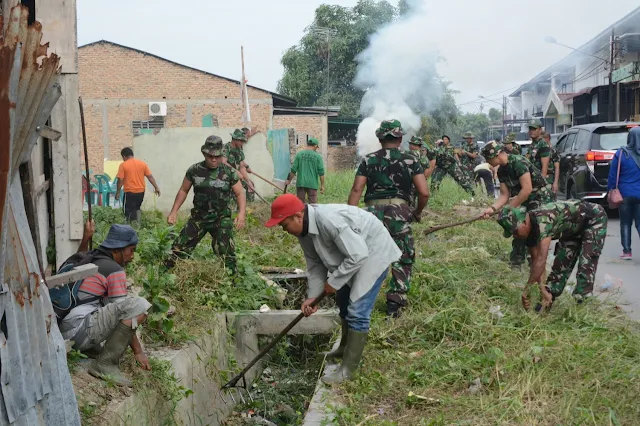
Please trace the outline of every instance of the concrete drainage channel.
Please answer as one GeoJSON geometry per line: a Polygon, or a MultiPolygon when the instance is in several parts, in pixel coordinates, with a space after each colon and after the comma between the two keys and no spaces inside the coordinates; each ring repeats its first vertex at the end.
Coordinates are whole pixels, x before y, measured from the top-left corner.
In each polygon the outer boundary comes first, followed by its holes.
{"type": "MultiPolygon", "coordinates": [[[[316,314],[299,322],[272,352],[246,374],[254,402],[242,404],[236,393],[236,406],[227,399],[226,404],[221,397],[219,390],[224,383],[243,368],[268,342],[299,314],[300,310],[276,310],[264,313],[258,311],[218,314],[211,318],[209,332],[197,341],[177,350],[161,350],[150,355],[170,362],[174,374],[181,386],[190,389],[194,392],[179,402],[174,412],[175,423],[182,425],[217,425],[238,426],[247,424],[278,425],[282,424],[331,425],[331,416],[325,408],[328,390],[318,379],[321,375],[319,368],[323,365],[321,351],[329,349],[331,338],[339,323],[336,309],[320,309],[316,314]],[[289,396],[274,394],[274,390],[285,388],[297,389],[295,396],[300,397],[301,382],[308,386],[307,401],[299,401],[295,409],[289,396]],[[302,415],[307,404],[308,409],[301,424],[302,415]],[[295,419],[292,424],[287,418],[295,419]]],[[[139,392],[107,408],[110,416],[104,416],[95,424],[104,425],[143,425],[150,426],[172,424],[168,419],[168,413],[162,413],[157,395],[144,392],[139,392]]],[[[336,366],[326,365],[330,369],[336,366]]]]}

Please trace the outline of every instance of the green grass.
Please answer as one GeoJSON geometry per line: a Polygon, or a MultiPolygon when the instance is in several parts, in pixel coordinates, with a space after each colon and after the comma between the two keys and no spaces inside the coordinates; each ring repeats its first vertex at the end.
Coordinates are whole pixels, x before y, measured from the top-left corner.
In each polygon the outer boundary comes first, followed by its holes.
{"type": "MultiPolygon", "coordinates": [[[[429,213],[414,228],[417,254],[409,300],[411,305],[402,318],[389,322],[383,314],[384,294],[379,295],[362,367],[355,380],[337,389],[346,405],[337,411],[340,425],[484,425],[507,424],[530,425],[640,425],[640,405],[636,404],[640,388],[640,335],[637,325],[612,306],[593,299],[578,306],[566,295],[559,299],[550,313],[542,315],[523,312],[519,298],[527,274],[513,271],[507,266],[510,241],[503,238],[498,225],[488,220],[427,235],[423,232],[430,226],[460,219],[454,208],[470,197],[449,179],[444,181],[440,191],[430,197],[429,213]],[[496,320],[488,309],[499,304],[505,317],[496,320]],[[477,394],[468,390],[477,378],[483,384],[477,394]]],[[[296,239],[278,229],[266,229],[262,224],[269,218],[269,207],[261,202],[251,204],[247,227],[234,237],[243,275],[236,281],[225,273],[222,263],[212,254],[208,238],[199,245],[191,260],[180,262],[162,292],[178,308],[171,333],[145,331],[147,344],[177,344],[204,331],[201,324],[215,311],[253,309],[264,303],[277,307],[277,295],[255,275],[260,266],[304,267],[304,260],[296,239]]],[[[186,218],[171,230],[160,213],[144,212],[137,259],[127,272],[139,282],[148,264],[158,264],[186,218]]],[[[321,203],[345,203],[355,174],[351,171],[327,175],[326,194],[318,196],[321,203]]],[[[107,225],[121,220],[110,211],[98,227],[97,242],[105,235],[107,225]]],[[[487,205],[488,200],[477,196],[472,206],[487,205]]]]}

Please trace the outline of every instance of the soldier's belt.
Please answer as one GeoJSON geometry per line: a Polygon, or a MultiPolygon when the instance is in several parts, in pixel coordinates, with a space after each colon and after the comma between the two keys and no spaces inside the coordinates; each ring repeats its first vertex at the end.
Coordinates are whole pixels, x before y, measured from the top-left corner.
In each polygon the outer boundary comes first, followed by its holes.
{"type": "Polygon", "coordinates": [[[407,204],[409,203],[405,200],[400,198],[392,198],[388,199],[380,199],[370,200],[366,202],[367,207],[368,206],[381,205],[394,205],[407,204]]]}

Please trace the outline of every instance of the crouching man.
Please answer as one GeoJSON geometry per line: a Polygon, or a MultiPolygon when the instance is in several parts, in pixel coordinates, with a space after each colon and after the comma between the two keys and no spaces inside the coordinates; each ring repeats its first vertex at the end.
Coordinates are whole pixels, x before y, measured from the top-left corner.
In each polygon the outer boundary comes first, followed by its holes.
{"type": "Polygon", "coordinates": [[[356,207],[344,205],[306,205],[292,194],[283,194],[275,200],[271,208],[271,219],[264,225],[271,227],[280,224],[284,231],[298,237],[306,259],[308,275],[308,297],[300,308],[307,317],[318,310],[309,306],[321,293],[335,294],[342,326],[342,335],[338,350],[327,354],[329,358],[344,358],[338,371],[321,379],[326,384],[337,384],[350,379],[359,366],[369,330],[371,315],[376,298],[387,275],[390,264],[398,260],[402,254],[382,222],[369,212],[356,207]]]}
{"type": "MultiPolygon", "coordinates": [[[[504,229],[505,237],[514,237],[526,241],[532,260],[528,286],[537,283],[540,287],[543,299],[542,307],[550,308],[554,300],[561,295],[574,267],[578,263],[576,278],[577,283],[573,295],[581,302],[584,297],[592,293],[599,258],[604,245],[607,231],[607,216],[603,206],[579,200],[570,200],[549,203],[528,212],[524,207],[506,207],[501,211],[498,222],[504,229]],[[545,286],[545,270],[549,247],[552,240],[558,240],[555,250],[555,260],[545,286]]],[[[523,306],[527,309],[531,306],[526,289],[522,297],[523,306]]]]}
{"type": "MultiPolygon", "coordinates": [[[[106,238],[98,248],[85,254],[87,243],[93,234],[94,226],[87,222],[79,253],[71,257],[65,264],[84,255],[85,260],[98,266],[98,270],[96,274],[84,279],[75,292],[75,305],[64,317],[60,323],[60,329],[64,339],[74,341],[74,349],[83,351],[94,350],[100,353],[91,364],[88,371],[92,375],[101,379],[107,376],[118,385],[131,386],[132,382],[118,369],[118,362],[129,345],[132,349],[135,359],[143,369],[150,370],[149,362],[135,333],[136,327],[146,319],[146,312],[152,306],[145,298],[127,296],[127,281],[124,267],[132,261],[138,240],[137,234],[130,225],[112,225],[106,238]]],[[[59,308],[56,312],[60,318],[59,308]]],[[[55,310],[56,305],[52,298],[55,310]]]]}

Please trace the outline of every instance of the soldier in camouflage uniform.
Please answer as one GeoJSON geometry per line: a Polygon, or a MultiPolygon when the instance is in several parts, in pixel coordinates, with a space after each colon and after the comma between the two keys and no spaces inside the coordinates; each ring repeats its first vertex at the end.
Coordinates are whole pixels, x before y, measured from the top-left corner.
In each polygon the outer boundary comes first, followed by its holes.
{"type": "Polygon", "coordinates": [[[201,148],[205,160],[189,167],[168,218],[168,223],[172,225],[176,223],[177,213],[187,197],[189,191],[193,187],[194,191],[193,206],[190,219],[174,242],[171,257],[164,263],[168,268],[172,268],[177,258],[187,256],[207,233],[211,234],[213,251],[224,259],[226,267],[234,274],[236,266],[235,248],[233,238],[233,224],[239,229],[244,228],[246,204],[245,194],[237,174],[232,168],[222,162],[223,150],[223,143],[221,138],[217,136],[209,136],[201,148]],[[235,195],[239,209],[237,217],[232,221],[230,203],[233,195],[235,195]]]}
{"type": "MultiPolygon", "coordinates": [[[[430,161],[426,154],[423,153],[422,150],[424,143],[422,138],[413,135],[409,142],[410,153],[414,155],[422,167],[424,171],[425,179],[428,179],[427,174],[429,170],[430,165],[430,161]]],[[[411,203],[409,204],[413,207],[417,206],[417,194],[414,187],[412,187],[411,203]]]]}
{"type": "MultiPolygon", "coordinates": [[[[508,204],[513,207],[523,206],[529,211],[537,208],[541,205],[554,201],[555,199],[550,187],[537,169],[524,156],[507,154],[502,145],[491,142],[482,148],[482,155],[492,167],[500,166],[497,173],[500,184],[500,194],[492,206],[484,212],[486,218],[508,204]]],[[[517,267],[522,265],[526,257],[526,245],[522,240],[514,239],[512,243],[512,250],[510,256],[510,262],[512,266],[517,267]]]]}
{"type": "Polygon", "coordinates": [[[437,150],[436,146],[432,143],[430,143],[425,140],[423,144],[422,151],[423,155],[426,156],[429,161],[429,168],[425,170],[425,176],[427,180],[431,177],[434,172],[436,168],[436,164],[437,150]]]}
{"type": "Polygon", "coordinates": [[[476,161],[475,161],[479,154],[479,149],[477,145],[474,141],[475,136],[470,132],[465,132],[463,136],[465,143],[462,147],[462,151],[460,155],[460,160],[463,171],[467,174],[467,179],[471,182],[475,182],[474,170],[476,165],[476,161]]]}
{"type": "Polygon", "coordinates": [[[429,191],[422,167],[414,155],[399,149],[404,133],[399,120],[388,120],[382,122],[375,134],[382,144],[381,149],[366,156],[359,165],[348,201],[348,205],[357,206],[366,186],[365,202],[368,211],[374,214],[382,221],[402,253],[400,260],[392,264],[392,276],[387,294],[387,314],[394,317],[399,316],[401,308],[407,305],[407,293],[410,287],[411,272],[415,257],[414,241],[411,228],[411,222],[419,220],[420,215],[428,201],[429,191]],[[418,201],[414,211],[410,206],[412,185],[418,194],[418,201]]]}
{"type": "Polygon", "coordinates": [[[545,140],[550,149],[550,157],[548,169],[548,175],[547,182],[552,185],[552,190],[557,197],[558,190],[560,159],[556,149],[551,146],[551,135],[547,132],[543,132],[542,138],[545,140]]]}
{"type": "Polygon", "coordinates": [[[246,199],[249,202],[254,201],[254,185],[248,175],[251,171],[250,166],[246,163],[243,148],[248,139],[244,130],[237,129],[231,134],[232,140],[223,146],[223,152],[224,162],[240,172],[243,188],[245,189],[246,199]]]}
{"type": "Polygon", "coordinates": [[[463,171],[459,163],[453,147],[450,144],[450,138],[445,135],[442,137],[443,143],[436,151],[436,169],[432,175],[431,186],[431,190],[437,190],[445,176],[448,175],[453,179],[464,189],[472,195],[474,195],[473,185],[469,180],[467,176],[463,171]]]}
{"type": "Polygon", "coordinates": [[[542,175],[549,184],[553,184],[553,172],[553,163],[551,163],[551,148],[547,141],[545,141],[543,137],[542,124],[540,120],[534,119],[529,122],[529,135],[532,139],[532,143],[530,151],[530,161],[540,170],[542,175]]]}
{"type": "MultiPolygon", "coordinates": [[[[536,283],[541,286],[541,292],[543,296],[543,304],[549,309],[553,301],[561,294],[577,262],[576,286],[573,295],[581,302],[584,297],[592,293],[599,258],[603,248],[607,231],[607,216],[603,206],[579,200],[570,200],[550,203],[528,212],[523,207],[515,208],[508,206],[503,209],[498,220],[504,231],[505,237],[513,236],[526,242],[532,256],[532,265],[528,282],[529,286],[536,283]],[[554,264],[546,282],[544,276],[548,251],[552,240],[558,240],[556,247],[554,264]]],[[[522,299],[526,310],[529,306],[528,291],[524,291],[522,299]]],[[[540,304],[536,309],[541,309],[540,304]]]]}
{"type": "Polygon", "coordinates": [[[504,145],[504,149],[505,149],[507,153],[512,154],[521,155],[521,150],[520,152],[519,146],[516,142],[516,137],[515,133],[511,132],[513,133],[509,133],[505,139],[504,145]]]}

